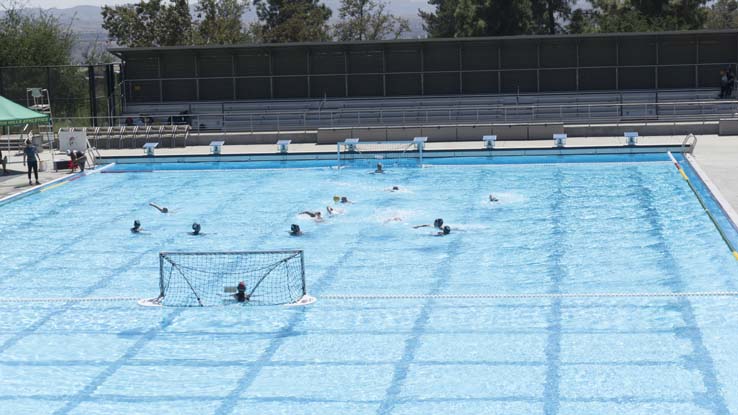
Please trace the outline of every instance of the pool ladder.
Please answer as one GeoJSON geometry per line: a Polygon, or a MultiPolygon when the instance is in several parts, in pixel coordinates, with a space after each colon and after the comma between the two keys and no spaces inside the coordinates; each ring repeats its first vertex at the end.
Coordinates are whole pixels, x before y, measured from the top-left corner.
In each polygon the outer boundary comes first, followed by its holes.
{"type": "Polygon", "coordinates": [[[698,142],[698,141],[697,137],[693,134],[691,133],[686,136],[682,142],[681,146],[681,150],[682,154],[689,153],[687,154],[692,154],[698,142]],[[688,143],[690,140],[690,138],[693,139],[693,142],[690,146],[688,143]]]}

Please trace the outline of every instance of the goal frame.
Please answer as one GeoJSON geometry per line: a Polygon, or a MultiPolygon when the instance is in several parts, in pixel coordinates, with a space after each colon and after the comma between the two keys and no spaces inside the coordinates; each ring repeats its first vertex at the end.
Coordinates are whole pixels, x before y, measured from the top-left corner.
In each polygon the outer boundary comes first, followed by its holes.
{"type": "Polygon", "coordinates": [[[413,140],[408,140],[368,141],[361,141],[357,138],[351,138],[336,143],[337,147],[337,161],[339,165],[345,160],[361,160],[386,159],[390,160],[407,158],[408,159],[417,159],[422,166],[423,160],[423,153],[427,137],[418,137],[413,140]],[[391,146],[406,145],[408,149],[401,151],[394,149],[383,150],[363,151],[359,148],[366,145],[380,147],[384,145],[391,146]],[[376,157],[380,155],[389,155],[390,157],[376,157]],[[391,157],[393,155],[398,155],[401,157],[391,157]]]}
{"type": "MultiPolygon", "coordinates": [[[[294,305],[299,305],[309,304],[309,302],[303,304],[303,299],[307,298],[314,300],[314,298],[308,296],[306,285],[304,255],[304,250],[300,249],[284,249],[286,250],[236,251],[163,251],[159,252],[159,295],[156,300],[149,300],[152,302],[161,304],[165,296],[164,277],[163,279],[165,265],[165,261],[172,262],[167,260],[167,256],[187,256],[210,255],[268,255],[272,254],[291,255],[298,256],[300,263],[300,277],[303,290],[303,298],[297,300],[294,305]]],[[[189,286],[189,281],[185,280],[189,286]]],[[[292,305],[294,304],[284,304],[287,305],[292,305]]]]}

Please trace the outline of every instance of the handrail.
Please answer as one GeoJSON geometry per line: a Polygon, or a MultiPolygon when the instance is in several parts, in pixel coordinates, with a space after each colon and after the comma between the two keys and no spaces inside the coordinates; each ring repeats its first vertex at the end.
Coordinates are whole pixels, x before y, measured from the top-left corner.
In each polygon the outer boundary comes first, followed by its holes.
{"type": "MultiPolygon", "coordinates": [[[[377,107],[343,108],[317,110],[305,109],[283,110],[260,110],[254,111],[246,110],[240,111],[229,110],[224,113],[207,113],[189,114],[188,117],[200,116],[219,117],[225,115],[231,116],[244,115],[287,115],[291,114],[300,115],[307,113],[331,112],[336,113],[374,112],[383,111],[384,113],[404,111],[423,112],[433,111],[446,112],[450,110],[459,111],[513,109],[547,109],[570,108],[574,109],[587,108],[612,107],[620,108],[625,107],[636,108],[646,106],[669,106],[682,105],[686,106],[719,105],[734,105],[738,108],[738,100],[712,100],[710,101],[682,101],[648,102],[619,103],[613,102],[586,103],[532,104],[506,104],[459,106],[450,105],[442,106],[429,106],[387,107],[383,106],[377,107]]],[[[179,113],[163,112],[149,115],[154,115],[158,117],[181,117],[179,113]]],[[[131,114],[123,116],[113,118],[129,118],[131,114]]],[[[148,105],[144,103],[135,105],[148,105]]],[[[158,104],[147,104],[154,106],[158,104]]]]}
{"type": "MultiPolygon", "coordinates": [[[[384,108],[346,109],[324,110],[320,111],[305,109],[307,110],[239,111],[229,111],[225,113],[209,113],[189,114],[188,118],[203,117],[220,117],[257,116],[261,115],[268,116],[278,116],[295,115],[301,117],[306,114],[318,114],[322,112],[328,112],[343,115],[353,113],[382,112],[384,116],[389,113],[401,113],[409,111],[417,113],[427,113],[431,112],[447,113],[451,111],[490,111],[503,109],[507,111],[522,110],[535,110],[539,112],[546,109],[570,109],[575,110],[587,107],[589,113],[591,109],[604,108],[641,108],[651,106],[657,107],[682,105],[686,107],[709,105],[734,105],[738,108],[738,101],[705,101],[689,102],[685,101],[650,103],[627,103],[623,104],[615,103],[579,104],[547,104],[543,105],[533,104],[485,106],[455,107],[401,108],[384,108]]],[[[163,113],[148,114],[160,118],[164,117],[181,116],[180,114],[163,112],[163,113]]],[[[122,120],[130,118],[130,114],[116,117],[101,117],[122,120]]],[[[89,119],[89,117],[57,117],[57,119],[89,119]]],[[[710,114],[695,114],[695,117],[702,117],[710,114]]]]}
{"type": "MultiPolygon", "coordinates": [[[[274,129],[344,127],[360,124],[368,126],[377,125],[395,125],[400,126],[438,124],[471,124],[535,122],[552,123],[648,121],[713,121],[738,111],[738,100],[689,101],[631,103],[577,103],[467,106],[400,108],[377,107],[369,109],[311,109],[266,111],[262,109],[251,111],[228,110],[220,113],[195,113],[187,116],[191,124],[197,126],[198,135],[201,128],[222,131],[228,130],[261,131],[274,129]],[[222,121],[216,124],[208,124],[216,118],[222,121]]],[[[179,113],[154,112],[147,114],[159,120],[156,125],[172,125],[179,113]]],[[[121,126],[131,114],[114,117],[100,117],[101,123],[112,122],[121,126]]],[[[88,121],[87,117],[57,118],[57,122],[64,120],[71,123],[85,125],[88,121]]],[[[152,110],[156,112],[156,104],[152,104],[152,110]]]]}
{"type": "Polygon", "coordinates": [[[694,139],[694,144],[690,145],[688,150],[687,152],[688,154],[692,154],[698,142],[698,141],[697,137],[693,134],[691,133],[686,136],[682,142],[681,147],[681,152],[684,154],[687,146],[687,143],[691,137],[694,139]]]}

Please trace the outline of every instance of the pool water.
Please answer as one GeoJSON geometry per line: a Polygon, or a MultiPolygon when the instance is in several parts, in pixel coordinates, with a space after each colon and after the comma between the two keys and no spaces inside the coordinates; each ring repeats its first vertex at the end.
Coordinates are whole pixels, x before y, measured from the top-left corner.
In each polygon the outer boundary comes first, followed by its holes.
{"type": "Polygon", "coordinates": [[[155,297],[158,293],[158,251],[204,251],[304,249],[308,292],[319,300],[306,308],[271,307],[149,308],[132,301],[0,303],[0,412],[11,414],[535,414],[738,414],[738,304],[735,297],[643,297],[439,298],[432,295],[651,293],[738,291],[738,265],[690,190],[664,155],[664,162],[507,165],[435,165],[422,168],[390,168],[385,175],[368,174],[368,168],[288,168],[95,174],[0,207],[0,290],[3,298],[86,297],[155,297]],[[320,224],[298,215],[302,210],[324,210],[328,205],[344,211],[320,224]],[[449,236],[437,237],[430,228],[413,229],[413,225],[428,224],[441,217],[453,229],[449,236]],[[407,299],[335,299],[340,295],[419,296],[407,299]],[[297,238],[287,235],[291,223],[299,224],[306,235],[297,238]],[[147,205],[150,201],[169,207],[173,212],[164,216],[147,205]],[[128,232],[136,218],[147,232],[136,236],[128,232]],[[200,222],[205,236],[189,236],[191,223],[200,222]],[[347,196],[353,204],[334,204],[333,195],[347,196]],[[490,192],[501,200],[490,204],[490,192]]]}

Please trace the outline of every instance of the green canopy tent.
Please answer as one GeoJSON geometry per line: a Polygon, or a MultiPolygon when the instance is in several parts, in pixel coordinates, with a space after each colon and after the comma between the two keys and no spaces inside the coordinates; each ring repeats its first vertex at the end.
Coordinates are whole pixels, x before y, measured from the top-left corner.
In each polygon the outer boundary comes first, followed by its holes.
{"type": "Polygon", "coordinates": [[[0,127],[28,124],[36,124],[47,123],[49,119],[48,114],[45,114],[34,111],[11,101],[4,97],[0,96],[0,127]]]}
{"type": "MultiPolygon", "coordinates": [[[[44,124],[49,122],[49,115],[31,110],[4,97],[0,96],[0,128],[28,124],[44,124]]],[[[8,147],[10,145],[10,141],[8,139],[8,147]]]]}

